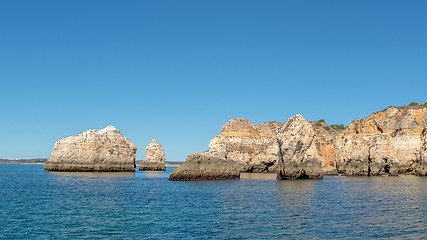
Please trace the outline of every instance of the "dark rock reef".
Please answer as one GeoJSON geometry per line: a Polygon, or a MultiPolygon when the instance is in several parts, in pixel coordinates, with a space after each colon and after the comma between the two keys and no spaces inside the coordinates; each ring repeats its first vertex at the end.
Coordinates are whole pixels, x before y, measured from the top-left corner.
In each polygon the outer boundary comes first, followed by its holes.
{"type": "Polygon", "coordinates": [[[240,173],[247,170],[247,165],[215,156],[197,153],[194,153],[189,155],[184,163],[180,166],[170,175],[169,180],[181,181],[184,180],[226,180],[237,179],[240,177],[240,173]]]}

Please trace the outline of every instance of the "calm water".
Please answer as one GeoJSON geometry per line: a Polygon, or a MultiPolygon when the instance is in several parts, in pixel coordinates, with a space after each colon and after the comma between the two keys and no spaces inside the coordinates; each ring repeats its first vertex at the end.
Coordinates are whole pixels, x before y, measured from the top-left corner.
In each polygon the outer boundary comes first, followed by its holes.
{"type": "Polygon", "coordinates": [[[389,238],[427,239],[427,178],[407,176],[395,177],[349,177],[327,176],[322,180],[310,180],[288,181],[246,179],[231,181],[191,182],[176,182],[168,181],[168,176],[174,168],[169,168],[163,173],[144,172],[128,173],[56,173],[44,171],[42,165],[26,165],[0,164],[0,238],[37,239],[67,238],[112,239],[278,239],[389,238]]]}

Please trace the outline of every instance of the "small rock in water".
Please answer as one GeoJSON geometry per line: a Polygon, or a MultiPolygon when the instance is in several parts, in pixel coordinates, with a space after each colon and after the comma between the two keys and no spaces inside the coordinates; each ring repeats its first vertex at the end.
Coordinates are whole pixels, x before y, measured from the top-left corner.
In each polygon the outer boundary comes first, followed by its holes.
{"type": "Polygon", "coordinates": [[[163,150],[160,144],[159,144],[154,138],[146,148],[145,150],[146,156],[145,160],[141,163],[139,170],[159,171],[163,171],[166,169],[165,164],[165,155],[163,150]]]}

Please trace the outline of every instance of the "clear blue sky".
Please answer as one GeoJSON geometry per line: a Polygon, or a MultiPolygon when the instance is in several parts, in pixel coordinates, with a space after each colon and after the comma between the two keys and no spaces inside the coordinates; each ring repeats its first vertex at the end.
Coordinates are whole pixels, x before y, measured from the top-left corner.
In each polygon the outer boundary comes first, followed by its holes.
{"type": "Polygon", "coordinates": [[[339,123],[349,124],[354,118],[363,118],[390,105],[401,105],[427,101],[427,1],[317,1],[247,1],[184,1],[105,1],[38,1],[0,0],[0,101],[1,105],[0,132],[0,158],[18,158],[49,157],[56,140],[92,128],[99,129],[113,124],[138,146],[137,159],[143,159],[145,146],[155,137],[163,146],[168,161],[184,161],[189,153],[206,151],[211,137],[220,133],[221,126],[230,118],[243,117],[257,123],[273,120],[282,121],[298,113],[310,120],[325,119],[328,124],[339,123]]]}

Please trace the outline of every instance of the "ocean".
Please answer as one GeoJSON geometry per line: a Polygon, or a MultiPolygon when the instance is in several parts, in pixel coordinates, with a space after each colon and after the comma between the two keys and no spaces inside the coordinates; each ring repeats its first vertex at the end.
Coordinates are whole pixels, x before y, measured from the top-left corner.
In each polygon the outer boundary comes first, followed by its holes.
{"type": "Polygon", "coordinates": [[[262,179],[245,178],[239,180],[219,181],[183,182],[168,181],[168,177],[174,168],[168,167],[165,172],[102,173],[52,172],[45,171],[42,164],[0,164],[0,239],[340,239],[344,238],[361,239],[393,238],[398,239],[427,239],[427,178],[412,176],[384,177],[361,177],[327,176],[321,180],[280,181],[268,178],[262,179]]]}

